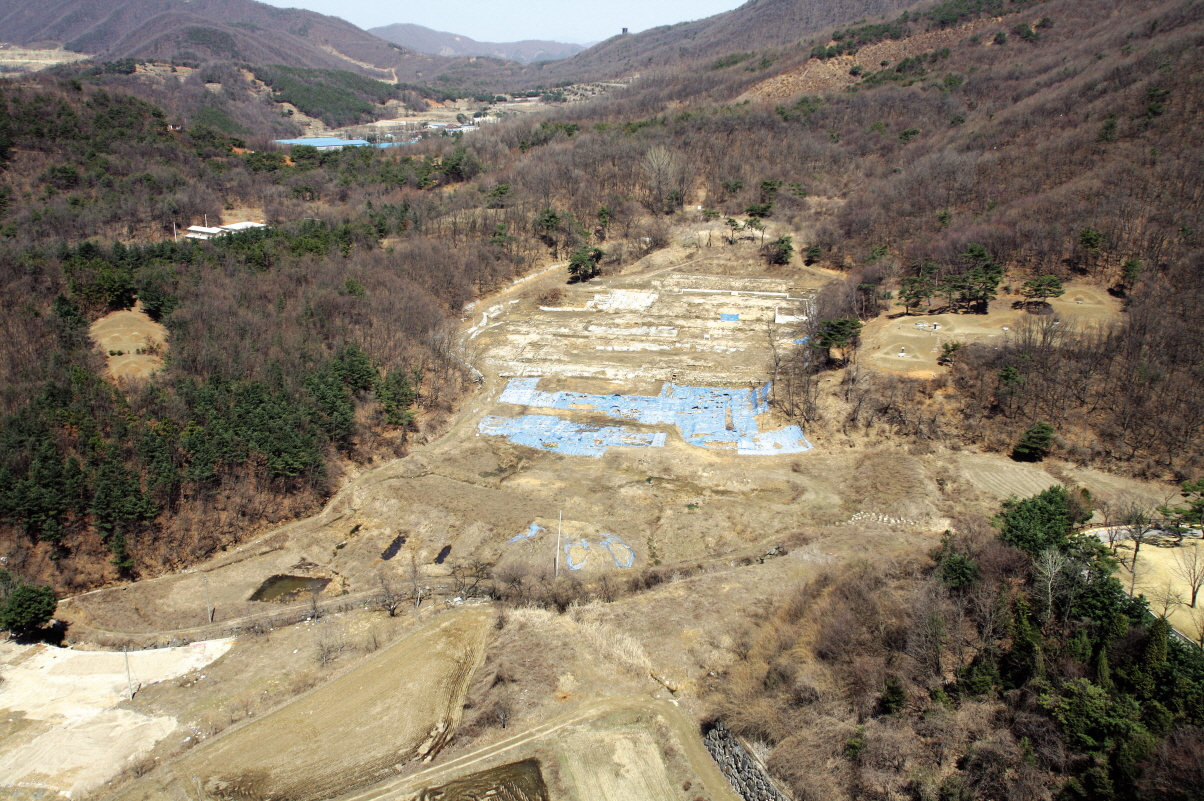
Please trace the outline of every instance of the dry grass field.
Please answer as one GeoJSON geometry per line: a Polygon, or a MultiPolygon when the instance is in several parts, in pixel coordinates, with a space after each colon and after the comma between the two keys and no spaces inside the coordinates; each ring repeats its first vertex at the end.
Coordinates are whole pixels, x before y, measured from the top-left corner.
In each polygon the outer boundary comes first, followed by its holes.
{"type": "MultiPolygon", "coordinates": [[[[1144,542],[1138,553],[1135,591],[1144,595],[1155,613],[1161,614],[1165,611],[1172,626],[1186,636],[1198,642],[1204,637],[1204,590],[1199,594],[1195,608],[1190,607],[1191,589],[1177,569],[1177,558],[1190,557],[1192,551],[1198,552],[1200,561],[1204,561],[1204,544],[1198,539],[1186,539],[1176,547],[1169,538],[1163,541],[1144,542]]],[[[1117,546],[1117,555],[1126,564],[1119,574],[1127,589],[1133,581],[1132,564],[1132,541],[1126,541],[1117,546]]]]}

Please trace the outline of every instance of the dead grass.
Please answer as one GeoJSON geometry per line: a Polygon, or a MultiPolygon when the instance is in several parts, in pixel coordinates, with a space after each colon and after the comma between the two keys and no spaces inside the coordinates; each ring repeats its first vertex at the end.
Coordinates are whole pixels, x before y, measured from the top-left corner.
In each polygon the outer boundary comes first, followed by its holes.
{"type": "MultiPolygon", "coordinates": [[[[192,787],[196,776],[206,793],[244,798],[305,799],[326,797],[381,778],[395,765],[438,751],[458,722],[462,697],[482,655],[484,633],[491,617],[485,609],[467,609],[436,616],[411,634],[338,677],[264,717],[257,718],[192,751],[153,778],[160,792],[173,787],[192,787]]],[[[135,784],[125,797],[134,798],[142,793],[135,784]]]]}
{"type": "Polygon", "coordinates": [[[167,330],[163,325],[152,320],[138,301],[132,309],[115,311],[95,321],[90,328],[90,335],[93,341],[106,357],[110,377],[144,378],[163,368],[163,357],[167,348],[167,330]]]}

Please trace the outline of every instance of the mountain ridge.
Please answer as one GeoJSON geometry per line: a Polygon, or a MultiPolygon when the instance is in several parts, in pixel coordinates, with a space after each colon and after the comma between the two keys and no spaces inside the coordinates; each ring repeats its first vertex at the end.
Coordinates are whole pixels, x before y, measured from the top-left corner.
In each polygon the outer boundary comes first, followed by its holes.
{"type": "Polygon", "coordinates": [[[450,57],[462,56],[475,57],[484,56],[516,61],[525,64],[537,61],[548,61],[562,59],[588,49],[584,45],[547,40],[524,40],[512,42],[483,42],[451,32],[440,31],[412,23],[395,23],[366,29],[371,33],[385,40],[422,53],[450,57]]]}

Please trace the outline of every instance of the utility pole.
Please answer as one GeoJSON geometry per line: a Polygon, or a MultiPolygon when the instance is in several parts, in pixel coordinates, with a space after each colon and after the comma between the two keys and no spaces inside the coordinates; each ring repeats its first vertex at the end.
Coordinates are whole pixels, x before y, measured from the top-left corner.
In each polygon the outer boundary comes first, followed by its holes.
{"type": "Polygon", "coordinates": [[[562,509],[559,515],[556,547],[554,563],[554,578],[558,578],[559,559],[561,547],[561,533],[563,518],[562,509]]]}
{"type": "Polygon", "coordinates": [[[134,695],[128,657],[128,645],[124,653],[125,664],[127,675],[127,684],[129,695],[129,700],[133,700],[134,695]]]}
{"type": "Polygon", "coordinates": [[[173,219],[173,242],[178,242],[178,235],[176,222],[173,219]]]}
{"type": "Polygon", "coordinates": [[[210,624],[213,622],[214,612],[210,602],[210,597],[209,593],[208,580],[207,576],[203,576],[203,582],[206,600],[207,614],[207,619],[210,624]]]}

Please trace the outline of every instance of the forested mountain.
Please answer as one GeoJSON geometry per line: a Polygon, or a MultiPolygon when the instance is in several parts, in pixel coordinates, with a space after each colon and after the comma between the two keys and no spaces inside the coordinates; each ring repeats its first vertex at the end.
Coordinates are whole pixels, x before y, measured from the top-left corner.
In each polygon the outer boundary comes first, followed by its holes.
{"type": "MultiPolygon", "coordinates": [[[[10,332],[0,379],[4,412],[25,427],[4,426],[6,470],[4,512],[31,556],[98,548],[95,482],[107,463],[153,498],[153,529],[137,513],[124,524],[135,565],[151,571],[194,548],[195,557],[268,514],[260,500],[241,526],[201,524],[212,504],[249,486],[315,503],[340,459],[370,459],[374,441],[391,430],[382,410],[330,429],[334,406],[307,387],[350,342],[387,376],[420,374],[418,398],[447,405],[461,381],[438,338],[467,299],[537,262],[596,246],[605,251],[604,269],[666,243],[671,220],[690,217],[684,205],[785,225],[812,257],[850,273],[819,297],[819,319],[871,318],[891,309],[891,294],[929,282],[973,314],[978,293],[1048,275],[1090,278],[1125,298],[1128,311],[1119,325],[1079,329],[1038,325],[999,349],[970,345],[958,351],[951,373],[930,381],[847,371],[839,399],[820,396],[826,363],[803,348],[779,367],[791,388],[781,396],[784,411],[837,437],[873,433],[1007,449],[1036,421],[1055,426],[1057,452],[1087,463],[1150,476],[1191,477],[1204,459],[1200,281],[1201,176],[1200,6],[1179,0],[1131,2],[1120,16],[1108,2],[1011,3],[1021,10],[931,50],[925,29],[987,12],[956,1],[871,29],[857,26],[784,64],[786,73],[816,63],[858,65],[855,42],[894,35],[906,58],[858,70],[853,88],[757,103],[757,91],[783,64],[755,71],[724,61],[703,72],[651,74],[625,93],[566,108],[544,121],[501,124],[463,140],[433,139],[408,151],[294,155],[291,164],[269,153],[236,154],[233,135],[199,118],[185,132],[168,132],[164,110],[127,94],[163,95],[123,76],[69,82],[45,75],[3,85],[9,164],[0,178],[3,284],[10,332]],[[161,480],[148,473],[158,456],[138,445],[167,418],[186,428],[197,388],[217,379],[228,393],[251,381],[309,420],[299,455],[280,462],[247,430],[229,440],[232,450],[206,461],[172,433],[161,480]],[[128,398],[110,390],[79,326],[145,292],[154,294],[174,344],[168,372],[128,398]],[[260,206],[281,230],[224,244],[160,245],[173,229],[239,204],[260,206]],[[421,303],[409,345],[376,343],[377,303],[421,303]],[[37,489],[43,479],[76,462],[84,483],[37,489]],[[230,355],[229,322],[211,312],[228,306],[248,315],[230,355]],[[161,551],[166,532],[189,542],[204,528],[209,543],[161,551]],[[382,280],[413,289],[372,290],[382,280]],[[112,417],[131,402],[135,418],[112,417]],[[425,389],[434,374],[446,391],[425,389]],[[319,229],[293,223],[317,217],[319,229]]],[[[368,380],[343,387],[359,407],[381,410],[368,380]]],[[[41,568],[87,586],[99,576],[65,577],[74,560],[56,557],[41,568]]]]}
{"type": "Polygon", "coordinates": [[[339,18],[298,9],[280,8],[251,0],[121,0],[115,3],[98,0],[0,0],[0,37],[19,44],[57,43],[69,50],[93,54],[103,61],[127,59],[196,64],[217,60],[263,65],[278,64],[297,67],[349,70],[392,83],[429,80],[450,70],[468,85],[495,84],[521,74],[521,65],[494,61],[472,65],[468,59],[434,56],[406,49],[367,32],[339,18]]]}
{"type": "MultiPolygon", "coordinates": [[[[1182,0],[946,0],[867,20],[840,20],[805,38],[720,38],[692,52],[670,27],[641,38],[642,77],[605,97],[396,150],[247,149],[277,123],[240,99],[185,120],[173,103],[198,108],[209,78],[236,85],[237,66],[211,62],[174,88],[86,67],[0,82],[0,543],[13,572],[72,592],[190,564],[323,503],[344,474],[435,434],[474,386],[453,345],[465,304],[554,259],[615,270],[667,245],[704,248],[696,232],[770,228],[809,261],[838,273],[773,364],[776,409],[832,448],[884,441],[922,453],[936,446],[1008,452],[1039,424],[1049,433],[1040,448],[1073,463],[1178,484],[1204,471],[1204,62],[1204,3],[1182,0]],[[862,368],[856,330],[880,316],[935,306],[970,320],[1006,293],[1015,294],[1023,322],[986,344],[948,343],[947,371],[930,378],[862,368]],[[87,325],[138,302],[169,331],[165,369],[143,380],[112,379],[87,325]],[[1112,294],[1124,309],[1111,321],[1084,325],[1046,314],[1011,289],[1073,279],[1112,294]],[[272,227],[207,241],[173,241],[172,230],[239,207],[260,209],[272,227]]],[[[1165,799],[1197,796],[1204,709],[1202,661],[1115,581],[1115,553],[1072,530],[1089,515],[1090,497],[1061,488],[1005,504],[997,519],[960,518],[931,557],[829,573],[753,619],[735,660],[712,688],[714,708],[737,730],[770,748],[769,767],[804,798],[1165,799]]],[[[791,251],[738,243],[769,269],[790,269],[791,251]]],[[[806,7],[760,1],[737,11],[770,15],[806,7]]]]}
{"type": "Polygon", "coordinates": [[[525,40],[505,43],[479,42],[470,38],[409,23],[398,23],[369,29],[370,33],[414,51],[441,56],[485,56],[516,61],[526,64],[536,61],[551,61],[569,57],[586,49],[581,45],[542,40],[525,40]]]}
{"type": "Polygon", "coordinates": [[[914,4],[908,0],[843,0],[836,2],[821,0],[751,0],[737,9],[699,20],[658,27],[635,34],[614,36],[568,59],[550,66],[544,71],[560,80],[598,80],[706,60],[734,52],[766,50],[810,40],[826,28],[856,20],[891,15],[914,4]]]}

